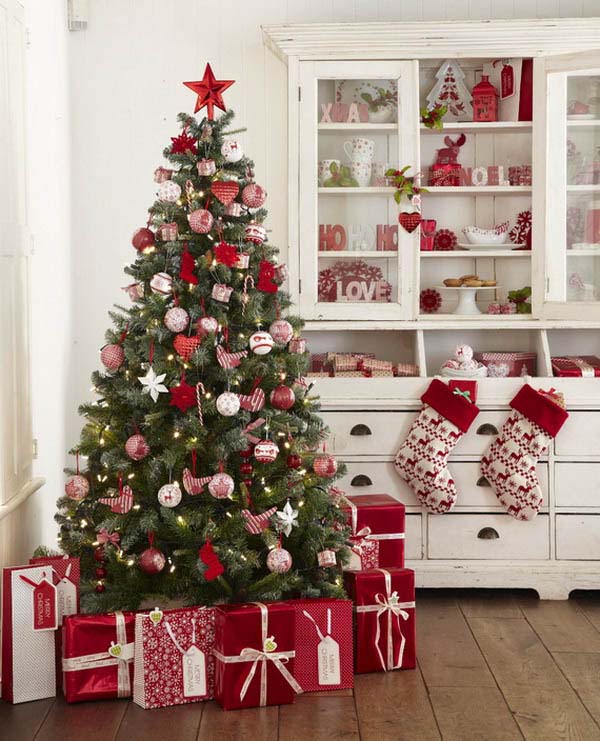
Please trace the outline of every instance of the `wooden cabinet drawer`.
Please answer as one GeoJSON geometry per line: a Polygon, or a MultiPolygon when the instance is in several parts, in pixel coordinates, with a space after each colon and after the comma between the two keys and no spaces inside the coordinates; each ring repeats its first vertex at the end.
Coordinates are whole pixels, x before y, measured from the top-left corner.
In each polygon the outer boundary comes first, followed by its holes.
{"type": "Polygon", "coordinates": [[[565,515],[556,515],[556,558],[562,560],[600,560],[600,515],[565,515]]]}
{"type": "Polygon", "coordinates": [[[415,412],[372,412],[354,411],[352,412],[326,412],[322,414],[323,421],[330,429],[332,434],[329,440],[329,447],[332,453],[338,455],[363,455],[392,456],[396,453],[406,436],[415,417],[415,412]]]}
{"type": "MultiPolygon", "coordinates": [[[[457,490],[457,502],[454,509],[462,507],[488,509],[492,508],[504,511],[492,488],[481,475],[479,462],[450,461],[449,468],[454,479],[457,490]]],[[[544,499],[544,508],[547,509],[548,481],[548,464],[543,462],[537,465],[537,473],[544,499]]]]}
{"type": "Polygon", "coordinates": [[[600,507],[600,463],[590,463],[586,462],[576,463],[559,463],[555,464],[555,503],[557,507],[600,507]]]}
{"type": "Polygon", "coordinates": [[[503,514],[449,514],[428,517],[428,554],[430,559],[459,559],[540,560],[549,558],[549,516],[543,514],[528,522],[523,522],[503,514]],[[490,538],[485,535],[495,536],[490,538]]]}
{"type": "Polygon", "coordinates": [[[486,451],[491,443],[495,438],[508,416],[508,411],[482,411],[477,416],[467,434],[463,436],[453,450],[451,455],[473,455],[480,456],[486,451]]]}
{"type": "Polygon", "coordinates": [[[557,455],[573,455],[577,456],[596,455],[600,456],[600,412],[572,412],[559,432],[555,441],[555,451],[557,455]]]}
{"type": "Polygon", "coordinates": [[[418,514],[406,514],[405,533],[405,560],[419,560],[423,559],[422,522],[422,517],[418,514]]]}

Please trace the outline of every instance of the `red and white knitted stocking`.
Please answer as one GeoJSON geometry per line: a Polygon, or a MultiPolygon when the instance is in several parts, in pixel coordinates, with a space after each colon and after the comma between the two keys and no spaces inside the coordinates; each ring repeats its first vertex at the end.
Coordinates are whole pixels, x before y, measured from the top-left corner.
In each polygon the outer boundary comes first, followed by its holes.
{"type": "Polygon", "coordinates": [[[470,401],[469,393],[457,388],[453,389],[438,379],[434,379],[421,399],[424,406],[411,428],[406,439],[396,455],[395,466],[398,473],[411,487],[422,504],[430,513],[443,513],[449,511],[455,503],[457,494],[455,485],[447,466],[449,454],[460,439],[468,430],[479,411],[476,405],[470,401]]]}
{"type": "Polygon", "coordinates": [[[543,497],[536,471],[537,462],[568,417],[568,413],[559,404],[552,392],[540,392],[526,384],[509,404],[513,411],[503,426],[498,437],[494,440],[481,462],[481,472],[485,476],[509,514],[520,520],[532,520],[541,508],[543,497]]]}

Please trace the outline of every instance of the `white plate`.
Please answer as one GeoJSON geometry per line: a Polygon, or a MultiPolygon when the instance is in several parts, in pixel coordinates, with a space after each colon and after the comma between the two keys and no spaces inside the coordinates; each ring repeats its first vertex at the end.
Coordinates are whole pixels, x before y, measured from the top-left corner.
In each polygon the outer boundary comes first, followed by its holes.
{"type": "Polygon", "coordinates": [[[493,243],[485,244],[457,243],[459,248],[471,251],[479,251],[477,250],[488,251],[497,250],[510,251],[524,246],[524,244],[517,244],[508,242],[506,243],[495,244],[493,243]]]}
{"type": "Polygon", "coordinates": [[[465,286],[451,286],[439,285],[434,287],[439,290],[444,290],[469,291],[492,290],[497,290],[503,287],[501,286],[481,286],[477,287],[465,286]]]}

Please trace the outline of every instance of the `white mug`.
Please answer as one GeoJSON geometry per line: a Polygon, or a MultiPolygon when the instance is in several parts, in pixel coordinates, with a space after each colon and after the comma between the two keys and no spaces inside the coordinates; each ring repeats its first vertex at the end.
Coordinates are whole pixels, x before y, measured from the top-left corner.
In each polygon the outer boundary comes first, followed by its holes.
{"type": "Polygon", "coordinates": [[[372,180],[371,184],[374,186],[389,186],[389,179],[385,173],[390,169],[395,167],[393,164],[384,162],[375,162],[372,166],[372,180]]]}
{"type": "Polygon", "coordinates": [[[350,169],[351,175],[357,182],[359,187],[365,187],[370,186],[372,165],[370,161],[361,161],[355,160],[350,163],[350,169]]]}
{"type": "Polygon", "coordinates": [[[351,161],[365,161],[369,162],[373,160],[375,149],[375,141],[360,137],[356,137],[351,140],[344,142],[343,147],[345,153],[351,161]]]}
{"type": "Polygon", "coordinates": [[[342,162],[338,159],[325,159],[319,161],[318,166],[318,182],[320,186],[323,186],[325,180],[331,177],[332,174],[330,169],[332,164],[336,165],[338,172],[342,162]]]}

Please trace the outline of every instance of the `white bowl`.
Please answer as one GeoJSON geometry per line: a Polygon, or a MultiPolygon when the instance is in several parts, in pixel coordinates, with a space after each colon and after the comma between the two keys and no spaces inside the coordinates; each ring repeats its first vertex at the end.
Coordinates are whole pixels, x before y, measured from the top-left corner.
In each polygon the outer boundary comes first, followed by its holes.
{"type": "Polygon", "coordinates": [[[508,231],[506,230],[501,231],[498,229],[483,229],[473,226],[468,226],[463,229],[463,232],[468,242],[475,245],[480,244],[504,244],[508,236],[508,231]]]}
{"type": "Polygon", "coordinates": [[[444,377],[461,378],[478,378],[487,377],[488,371],[487,366],[481,366],[474,370],[468,370],[470,371],[448,368],[450,367],[442,367],[440,370],[440,375],[444,377]]]}

